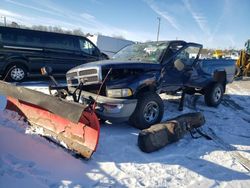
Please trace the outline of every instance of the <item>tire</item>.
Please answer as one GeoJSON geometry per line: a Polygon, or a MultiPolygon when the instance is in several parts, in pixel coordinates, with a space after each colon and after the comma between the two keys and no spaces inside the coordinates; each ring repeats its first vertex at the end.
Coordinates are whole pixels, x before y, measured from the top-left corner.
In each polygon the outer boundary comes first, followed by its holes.
{"type": "Polygon", "coordinates": [[[20,82],[24,81],[27,77],[27,70],[24,66],[20,65],[12,65],[14,66],[10,66],[7,70],[5,74],[9,74],[7,76],[8,80],[16,82],[20,82]]]}
{"type": "Polygon", "coordinates": [[[164,105],[162,100],[159,96],[159,95],[153,92],[147,92],[142,94],[137,97],[138,100],[137,105],[135,110],[131,116],[129,120],[129,123],[134,126],[134,127],[142,130],[143,129],[149,128],[152,125],[160,122],[162,118],[164,110],[164,105]]]}
{"type": "Polygon", "coordinates": [[[206,88],[204,96],[205,102],[207,106],[217,107],[221,102],[224,94],[224,87],[222,83],[214,83],[210,85],[210,86],[206,88]]]}

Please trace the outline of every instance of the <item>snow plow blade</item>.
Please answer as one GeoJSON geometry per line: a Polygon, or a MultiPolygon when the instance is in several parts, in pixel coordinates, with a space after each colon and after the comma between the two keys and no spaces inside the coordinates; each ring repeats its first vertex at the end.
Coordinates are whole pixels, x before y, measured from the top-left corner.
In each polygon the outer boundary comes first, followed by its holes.
{"type": "Polygon", "coordinates": [[[99,138],[100,128],[99,120],[94,112],[87,106],[72,102],[71,102],[33,90],[22,87],[15,86],[5,82],[0,81],[0,93],[7,96],[7,104],[6,109],[10,110],[15,111],[26,118],[30,125],[39,128],[43,128],[43,134],[54,139],[60,143],[66,144],[66,148],[67,148],[81,155],[86,158],[90,158],[94,151],[96,151],[97,146],[99,138]]]}

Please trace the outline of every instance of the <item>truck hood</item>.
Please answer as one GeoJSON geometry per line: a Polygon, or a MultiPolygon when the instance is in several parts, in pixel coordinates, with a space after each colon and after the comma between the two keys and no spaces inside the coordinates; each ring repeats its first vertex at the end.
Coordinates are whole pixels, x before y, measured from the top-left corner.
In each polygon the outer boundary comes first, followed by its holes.
{"type": "Polygon", "coordinates": [[[83,69],[91,67],[100,67],[103,69],[111,69],[109,68],[118,69],[142,69],[159,70],[161,69],[161,65],[158,63],[151,62],[133,61],[126,61],[108,60],[103,60],[101,61],[92,62],[84,64],[83,64],[72,69],[69,72],[76,70],[83,69]]]}

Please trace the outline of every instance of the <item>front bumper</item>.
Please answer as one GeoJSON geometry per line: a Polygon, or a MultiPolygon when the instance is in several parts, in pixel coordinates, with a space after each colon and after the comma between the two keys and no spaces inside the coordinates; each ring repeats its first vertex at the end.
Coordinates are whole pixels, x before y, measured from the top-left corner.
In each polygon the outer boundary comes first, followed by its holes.
{"type": "MultiPolygon", "coordinates": [[[[102,119],[111,121],[112,122],[122,122],[127,121],[134,111],[136,107],[137,101],[137,99],[121,99],[111,98],[103,96],[97,96],[96,94],[85,91],[81,91],[81,99],[83,103],[88,101],[90,97],[91,97],[96,100],[97,103],[96,108],[96,112],[98,116],[102,119]]],[[[69,91],[73,92],[76,89],[72,87],[68,87],[69,91]]]]}

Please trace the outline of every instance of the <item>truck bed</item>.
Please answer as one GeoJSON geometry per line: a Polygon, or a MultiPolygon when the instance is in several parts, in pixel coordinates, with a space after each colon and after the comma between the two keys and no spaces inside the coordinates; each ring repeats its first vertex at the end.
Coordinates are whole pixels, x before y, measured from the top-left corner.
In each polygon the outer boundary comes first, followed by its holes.
{"type": "Polygon", "coordinates": [[[236,70],[235,64],[235,60],[229,59],[202,59],[200,63],[201,69],[206,73],[211,74],[216,70],[220,71],[221,70],[225,70],[227,74],[227,82],[230,83],[232,82],[235,74],[235,68],[236,70]]]}

